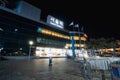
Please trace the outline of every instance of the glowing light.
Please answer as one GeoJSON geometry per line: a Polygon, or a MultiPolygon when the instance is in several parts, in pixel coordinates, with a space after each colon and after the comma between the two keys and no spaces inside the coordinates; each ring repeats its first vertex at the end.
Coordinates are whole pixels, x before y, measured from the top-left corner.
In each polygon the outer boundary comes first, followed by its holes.
{"type": "Polygon", "coordinates": [[[32,45],[33,45],[33,41],[29,41],[29,44],[32,45]]]}

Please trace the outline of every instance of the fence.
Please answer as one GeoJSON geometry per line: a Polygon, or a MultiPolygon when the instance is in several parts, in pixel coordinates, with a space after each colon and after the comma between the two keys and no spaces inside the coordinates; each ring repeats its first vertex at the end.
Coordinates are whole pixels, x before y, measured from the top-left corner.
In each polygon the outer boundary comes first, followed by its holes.
{"type": "Polygon", "coordinates": [[[80,64],[80,69],[82,72],[84,77],[87,77],[87,79],[92,80],[120,80],[120,58],[116,57],[88,57],[90,58],[86,58],[86,61],[82,61],[81,59],[80,64]]]}

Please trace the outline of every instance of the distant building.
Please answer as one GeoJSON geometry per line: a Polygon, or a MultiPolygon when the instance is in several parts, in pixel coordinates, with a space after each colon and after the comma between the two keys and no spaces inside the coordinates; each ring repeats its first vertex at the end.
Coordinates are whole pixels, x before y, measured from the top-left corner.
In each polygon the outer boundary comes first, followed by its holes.
{"type": "MultiPolygon", "coordinates": [[[[29,49],[29,42],[31,39],[34,43],[32,47],[32,54],[43,57],[44,56],[48,56],[49,50],[51,50],[52,54],[52,56],[56,56],[58,57],[67,55],[65,54],[67,53],[72,54],[71,47],[71,37],[69,33],[70,31],[64,29],[64,24],[62,21],[55,18],[53,18],[57,20],[56,21],[52,20],[54,25],[50,25],[49,23],[45,22],[44,22],[40,20],[41,10],[23,1],[24,2],[20,2],[19,7],[15,7],[17,8],[13,10],[7,8],[1,7],[0,8],[0,49],[2,49],[2,54],[5,55],[28,55],[29,49]],[[60,27],[57,27],[58,26],[60,27]]],[[[82,34],[80,38],[81,40],[81,44],[79,44],[79,38],[78,34],[74,34],[76,52],[78,52],[80,46],[84,48],[85,46],[86,48],[86,44],[84,44],[84,41],[86,41],[86,39],[82,34]]]]}

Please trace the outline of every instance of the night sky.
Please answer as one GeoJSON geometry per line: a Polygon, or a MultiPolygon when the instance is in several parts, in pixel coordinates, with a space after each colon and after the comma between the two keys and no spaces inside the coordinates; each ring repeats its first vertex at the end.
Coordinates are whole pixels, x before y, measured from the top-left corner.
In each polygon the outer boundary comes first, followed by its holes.
{"type": "MultiPolygon", "coordinates": [[[[84,31],[88,36],[90,38],[101,38],[99,37],[109,38],[114,37],[112,38],[120,39],[120,33],[119,28],[120,24],[120,14],[119,10],[120,10],[119,2],[107,1],[99,2],[101,1],[94,1],[94,2],[90,0],[88,1],[83,1],[77,0],[79,1],[73,0],[55,0],[23,0],[41,9],[41,20],[46,21],[47,15],[52,15],[52,16],[57,18],[63,21],[65,25],[65,28],[71,30],[72,28],[68,26],[73,20],[75,22],[73,23],[79,24],[80,29],[83,25],[84,29],[84,31]]],[[[15,0],[11,0],[13,1],[15,0]]]]}

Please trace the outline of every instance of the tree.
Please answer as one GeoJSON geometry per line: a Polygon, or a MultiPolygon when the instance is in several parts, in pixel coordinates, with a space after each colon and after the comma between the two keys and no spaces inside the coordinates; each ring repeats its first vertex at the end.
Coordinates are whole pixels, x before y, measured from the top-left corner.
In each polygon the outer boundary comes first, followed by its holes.
{"type": "Polygon", "coordinates": [[[103,38],[100,38],[96,39],[91,39],[89,40],[87,45],[89,49],[90,48],[94,46],[95,49],[107,48],[111,48],[116,47],[118,46],[117,41],[113,38],[109,38],[107,39],[103,38]]]}

